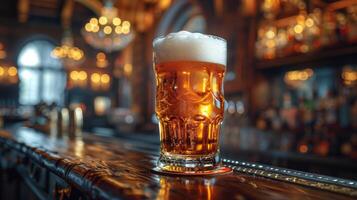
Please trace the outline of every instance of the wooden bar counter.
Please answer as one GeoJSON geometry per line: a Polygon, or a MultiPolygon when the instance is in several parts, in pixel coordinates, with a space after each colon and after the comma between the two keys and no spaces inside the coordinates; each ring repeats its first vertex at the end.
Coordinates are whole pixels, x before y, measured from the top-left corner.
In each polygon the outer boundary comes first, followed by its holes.
{"type": "Polygon", "coordinates": [[[33,192],[37,198],[42,199],[353,199],[357,198],[357,183],[354,181],[262,165],[223,159],[224,164],[235,169],[232,174],[208,177],[166,176],[153,173],[151,169],[155,166],[158,153],[157,148],[142,143],[130,142],[124,140],[107,138],[86,134],[81,138],[73,140],[68,140],[52,138],[47,135],[26,127],[19,127],[6,131],[0,131],[0,154],[1,166],[3,173],[7,169],[14,169],[33,192]]]}

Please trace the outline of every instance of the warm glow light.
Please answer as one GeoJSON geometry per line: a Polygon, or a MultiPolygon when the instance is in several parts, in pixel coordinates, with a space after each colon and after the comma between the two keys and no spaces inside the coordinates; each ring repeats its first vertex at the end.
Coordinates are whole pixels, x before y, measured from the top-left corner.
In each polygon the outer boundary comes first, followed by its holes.
{"type": "Polygon", "coordinates": [[[101,82],[105,84],[110,82],[110,78],[108,74],[102,74],[101,77],[101,82]]]}
{"type": "Polygon", "coordinates": [[[3,67],[0,66],[0,76],[4,75],[4,71],[5,71],[3,67]]]}
{"type": "Polygon", "coordinates": [[[298,74],[299,78],[299,80],[303,80],[303,81],[308,79],[309,77],[308,78],[308,73],[304,71],[298,74]]]}
{"type": "Polygon", "coordinates": [[[17,71],[16,67],[13,66],[9,68],[8,71],[9,76],[16,76],[17,75],[17,71]]]}
{"type": "Polygon", "coordinates": [[[266,42],[266,46],[269,48],[274,48],[276,46],[276,42],[273,40],[269,40],[266,42]]]}
{"type": "Polygon", "coordinates": [[[107,66],[108,62],[106,59],[106,55],[102,52],[98,52],[100,53],[97,53],[96,58],[97,59],[96,63],[98,67],[103,68],[107,66]]]}
{"type": "Polygon", "coordinates": [[[168,8],[171,3],[171,0],[160,0],[159,3],[160,8],[164,10],[164,9],[168,8]]]}
{"type": "Polygon", "coordinates": [[[269,39],[273,39],[275,36],[275,32],[272,30],[270,30],[266,32],[266,37],[269,39]]]}
{"type": "Polygon", "coordinates": [[[127,63],[127,64],[124,65],[124,71],[125,75],[130,76],[132,72],[132,64],[127,63]]]}
{"type": "Polygon", "coordinates": [[[94,98],[94,108],[95,112],[97,115],[101,115],[105,114],[106,111],[110,108],[111,102],[110,98],[108,97],[99,97],[101,96],[94,98]]]}
{"type": "Polygon", "coordinates": [[[105,26],[103,30],[104,33],[107,34],[111,34],[112,30],[113,29],[109,26],[105,26]]]}
{"type": "Polygon", "coordinates": [[[117,26],[115,29],[115,31],[117,34],[121,34],[122,32],[122,27],[121,26],[117,26]]]}
{"type": "Polygon", "coordinates": [[[112,22],[115,26],[119,26],[121,22],[121,19],[117,17],[115,17],[112,22]]]}
{"type": "Polygon", "coordinates": [[[294,26],[294,29],[295,33],[299,34],[303,32],[303,26],[299,24],[298,24],[294,26]]]}
{"type": "Polygon", "coordinates": [[[342,78],[346,81],[351,81],[349,82],[357,81],[357,72],[350,70],[352,71],[347,71],[347,70],[342,73],[342,78]]]}
{"type": "Polygon", "coordinates": [[[128,28],[129,30],[130,26],[130,22],[126,21],[123,21],[122,26],[123,27],[128,28]]]}
{"type": "Polygon", "coordinates": [[[300,145],[299,148],[299,152],[302,153],[307,153],[308,151],[308,146],[304,144],[305,145],[300,145]]]}
{"type": "Polygon", "coordinates": [[[314,23],[313,19],[309,18],[305,21],[305,25],[308,27],[312,27],[314,24],[314,23]]]}
{"type": "Polygon", "coordinates": [[[299,17],[298,15],[296,19],[298,24],[304,24],[305,18],[305,16],[303,15],[299,15],[299,17]]]}
{"type": "Polygon", "coordinates": [[[130,30],[128,27],[122,27],[122,33],[127,34],[131,31],[130,30]]]}
{"type": "Polygon", "coordinates": [[[106,55],[102,52],[99,52],[96,56],[97,60],[105,60],[106,59],[106,55]]]}
{"type": "Polygon", "coordinates": [[[92,31],[96,33],[97,32],[99,31],[99,27],[100,26],[96,25],[92,27],[92,31]]]}
{"type": "Polygon", "coordinates": [[[297,71],[298,70],[294,71],[291,71],[286,73],[285,76],[286,81],[305,81],[311,77],[312,75],[313,77],[313,70],[309,68],[308,69],[297,71]]]}
{"type": "Polygon", "coordinates": [[[103,16],[102,15],[99,19],[99,24],[103,25],[107,24],[108,20],[107,17],[103,16]]]}
{"type": "Polygon", "coordinates": [[[85,30],[89,32],[90,32],[94,29],[93,28],[91,23],[87,23],[85,26],[85,30]]]}
{"type": "Polygon", "coordinates": [[[52,50],[51,55],[52,57],[59,58],[69,58],[77,61],[82,59],[84,56],[84,52],[80,49],[77,47],[73,47],[65,45],[64,45],[60,47],[56,47],[56,48],[52,50]]]}
{"type": "Polygon", "coordinates": [[[86,80],[87,78],[87,73],[84,71],[80,71],[78,74],[78,79],[81,80],[86,80]]]}
{"type": "Polygon", "coordinates": [[[90,24],[97,25],[98,24],[98,20],[95,18],[91,18],[90,20],[90,24]]]}
{"type": "Polygon", "coordinates": [[[99,74],[97,73],[93,73],[91,76],[91,81],[94,83],[99,83],[100,82],[100,78],[101,78],[99,74]]]}
{"type": "Polygon", "coordinates": [[[78,80],[79,76],[78,78],[79,75],[77,71],[72,71],[70,74],[70,78],[73,80],[78,80]]]}
{"type": "Polygon", "coordinates": [[[82,158],[83,156],[84,147],[84,143],[81,138],[77,138],[75,139],[74,148],[74,154],[78,157],[82,158]]]}

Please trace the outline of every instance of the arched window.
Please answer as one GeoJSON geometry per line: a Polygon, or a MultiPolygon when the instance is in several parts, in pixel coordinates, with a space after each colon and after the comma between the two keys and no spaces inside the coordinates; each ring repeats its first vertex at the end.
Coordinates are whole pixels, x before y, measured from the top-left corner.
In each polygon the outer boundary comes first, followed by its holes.
{"type": "Polygon", "coordinates": [[[49,104],[54,103],[61,105],[63,104],[65,84],[66,84],[66,76],[61,63],[58,59],[51,57],[51,51],[55,48],[53,44],[46,40],[35,40],[26,44],[21,50],[18,57],[19,75],[20,82],[19,101],[21,105],[34,105],[42,101],[49,104]]]}

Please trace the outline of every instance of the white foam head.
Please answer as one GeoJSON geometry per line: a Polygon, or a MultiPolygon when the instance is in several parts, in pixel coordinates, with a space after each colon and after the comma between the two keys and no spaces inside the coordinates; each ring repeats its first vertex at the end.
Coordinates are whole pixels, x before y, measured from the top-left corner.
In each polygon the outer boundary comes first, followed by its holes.
{"type": "Polygon", "coordinates": [[[227,58],[227,48],[226,41],[223,39],[215,36],[200,34],[202,33],[193,33],[185,31],[179,31],[181,32],[171,33],[164,37],[160,37],[154,40],[153,44],[156,62],[159,63],[173,61],[197,61],[215,63],[220,64],[226,66],[227,58]]]}

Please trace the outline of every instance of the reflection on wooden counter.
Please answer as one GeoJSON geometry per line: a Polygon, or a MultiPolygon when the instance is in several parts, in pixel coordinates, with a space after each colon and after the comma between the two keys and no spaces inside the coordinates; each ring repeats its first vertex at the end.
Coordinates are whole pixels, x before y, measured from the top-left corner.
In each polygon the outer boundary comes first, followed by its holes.
{"type": "MultiPolygon", "coordinates": [[[[158,152],[147,144],[123,141],[116,139],[111,139],[85,134],[82,139],[70,140],[52,138],[28,128],[19,127],[9,131],[0,131],[0,140],[1,170],[9,172],[11,168],[15,169],[40,199],[54,198],[75,199],[83,198],[98,199],[181,199],[185,198],[196,199],[323,199],[354,199],[357,195],[357,182],[334,178],[329,182],[329,177],[260,165],[249,164],[236,161],[224,160],[225,164],[230,166],[234,169],[234,173],[226,175],[207,177],[162,176],[152,173],[151,169],[155,166],[158,152]],[[321,177],[321,181],[315,181],[315,185],[310,185],[311,187],[301,186],[297,176],[291,176],[299,172],[301,176],[306,176],[304,180],[311,183],[315,177],[321,177]],[[279,170],[290,171],[292,172],[283,174],[279,170]],[[271,174],[267,178],[260,176],[265,174],[271,174]],[[298,184],[288,183],[290,179],[298,184]],[[273,179],[286,176],[286,179],[273,179]],[[334,188],[339,188],[334,192],[330,192],[334,188]]],[[[8,173],[1,173],[1,178],[11,175],[8,173]]],[[[0,195],[5,195],[3,190],[0,195]]],[[[2,200],[5,196],[0,196],[2,200]]]]}

